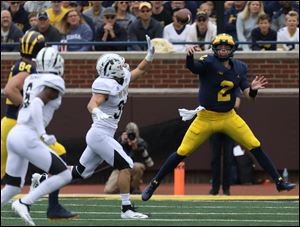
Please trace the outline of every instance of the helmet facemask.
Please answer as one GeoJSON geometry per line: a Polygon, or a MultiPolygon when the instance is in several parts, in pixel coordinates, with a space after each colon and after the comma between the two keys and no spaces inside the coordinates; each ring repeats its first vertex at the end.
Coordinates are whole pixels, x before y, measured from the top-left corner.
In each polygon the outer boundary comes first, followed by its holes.
{"type": "Polygon", "coordinates": [[[232,36],[229,35],[225,33],[224,33],[216,36],[212,42],[212,49],[214,53],[214,54],[220,61],[224,62],[228,60],[232,57],[234,53],[237,48],[237,46],[232,36]]]}

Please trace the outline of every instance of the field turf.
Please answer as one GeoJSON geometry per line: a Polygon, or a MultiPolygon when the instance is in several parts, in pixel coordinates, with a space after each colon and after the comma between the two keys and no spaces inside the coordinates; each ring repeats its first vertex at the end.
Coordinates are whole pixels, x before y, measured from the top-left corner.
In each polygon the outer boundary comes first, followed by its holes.
{"type": "MultiPolygon", "coordinates": [[[[80,218],[69,221],[49,222],[46,217],[47,199],[42,199],[31,207],[31,214],[36,224],[43,226],[140,226],[235,226],[299,226],[299,200],[271,200],[267,201],[257,200],[222,200],[222,196],[219,200],[152,200],[145,202],[138,200],[133,201],[138,211],[148,214],[150,218],[146,220],[122,220],[120,217],[120,201],[116,199],[98,198],[65,198],[61,200],[65,207],[80,214],[80,218]]],[[[21,219],[15,216],[11,210],[10,205],[6,205],[1,212],[1,226],[9,226],[24,225],[21,219]]]]}

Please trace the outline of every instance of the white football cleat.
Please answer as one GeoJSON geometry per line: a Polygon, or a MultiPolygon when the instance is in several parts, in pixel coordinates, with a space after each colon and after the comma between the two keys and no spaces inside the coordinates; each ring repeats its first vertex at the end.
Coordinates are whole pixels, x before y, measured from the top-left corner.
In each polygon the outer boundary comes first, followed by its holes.
{"type": "Polygon", "coordinates": [[[48,178],[48,175],[45,173],[41,174],[37,173],[34,173],[32,176],[31,181],[30,192],[34,189],[38,187],[42,182],[48,178]]]}
{"type": "Polygon", "coordinates": [[[121,218],[124,219],[147,219],[148,217],[147,215],[137,212],[136,212],[133,210],[130,209],[125,212],[121,211],[121,218]]]}
{"type": "Polygon", "coordinates": [[[29,209],[27,205],[23,204],[22,204],[20,200],[17,200],[12,203],[12,209],[16,214],[20,216],[25,223],[30,226],[35,226],[35,224],[32,219],[29,213],[29,209]]]}

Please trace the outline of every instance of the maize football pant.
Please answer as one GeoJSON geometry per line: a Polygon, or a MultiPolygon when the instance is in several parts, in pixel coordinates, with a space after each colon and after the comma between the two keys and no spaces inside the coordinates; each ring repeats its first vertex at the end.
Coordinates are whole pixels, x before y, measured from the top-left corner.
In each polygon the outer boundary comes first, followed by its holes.
{"type": "Polygon", "coordinates": [[[177,153],[182,156],[189,156],[193,152],[212,135],[219,132],[225,134],[229,136],[239,144],[246,148],[246,149],[251,150],[260,146],[260,143],[246,123],[234,110],[227,112],[216,112],[205,110],[199,112],[187,131],[179,148],[178,149],[177,153]]]}

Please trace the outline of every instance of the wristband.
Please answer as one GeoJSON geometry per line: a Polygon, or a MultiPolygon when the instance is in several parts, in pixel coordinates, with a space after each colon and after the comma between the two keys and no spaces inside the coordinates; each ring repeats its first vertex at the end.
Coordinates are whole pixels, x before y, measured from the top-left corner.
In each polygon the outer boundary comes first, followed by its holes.
{"type": "Polygon", "coordinates": [[[258,92],[258,90],[253,90],[250,86],[249,96],[253,98],[255,98],[258,92]]]}

